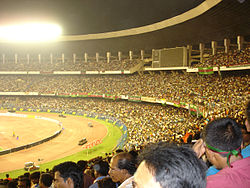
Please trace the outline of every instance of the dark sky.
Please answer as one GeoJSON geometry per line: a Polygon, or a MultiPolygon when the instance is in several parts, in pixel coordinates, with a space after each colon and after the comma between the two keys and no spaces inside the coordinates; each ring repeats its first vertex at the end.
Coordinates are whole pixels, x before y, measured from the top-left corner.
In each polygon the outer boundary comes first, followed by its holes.
{"type": "Polygon", "coordinates": [[[32,21],[43,20],[57,23],[63,27],[63,34],[67,35],[76,34],[81,34],[96,33],[120,30],[151,24],[175,16],[193,8],[205,0],[0,0],[0,24],[4,24],[17,21],[22,22],[23,20],[32,21]]]}
{"type": "MultiPolygon", "coordinates": [[[[57,23],[63,27],[63,34],[66,35],[96,33],[121,30],[150,24],[164,20],[180,14],[197,6],[205,0],[0,0],[0,24],[22,20],[35,21],[39,20],[50,21],[57,23]]],[[[84,52],[93,53],[97,52],[105,54],[108,50],[114,53],[121,51],[126,53],[130,50],[140,52],[141,49],[149,51],[153,49],[170,48],[178,46],[185,46],[189,44],[198,47],[200,43],[205,43],[210,46],[211,41],[219,41],[222,45],[225,38],[229,38],[235,44],[239,35],[244,36],[246,41],[250,41],[250,0],[246,0],[242,3],[238,0],[223,0],[222,2],[201,15],[182,23],[151,32],[135,35],[114,38],[93,40],[84,40],[63,42],[47,45],[32,45],[12,44],[4,43],[0,45],[0,52],[3,53],[40,53],[77,53],[81,54],[84,52]]]]}

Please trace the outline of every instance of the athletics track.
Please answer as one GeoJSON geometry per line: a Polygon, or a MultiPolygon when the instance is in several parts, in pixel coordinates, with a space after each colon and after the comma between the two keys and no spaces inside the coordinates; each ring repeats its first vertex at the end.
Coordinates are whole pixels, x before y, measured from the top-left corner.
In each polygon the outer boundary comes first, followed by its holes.
{"type": "MultiPolygon", "coordinates": [[[[58,117],[59,114],[17,112],[17,114],[23,114],[34,115],[53,119],[58,120],[62,122],[63,130],[61,134],[53,139],[40,145],[30,148],[16,152],[0,156],[0,172],[5,172],[9,171],[23,168],[25,162],[32,161],[37,165],[65,157],[73,154],[83,150],[81,146],[78,146],[78,141],[84,137],[90,142],[97,139],[103,139],[107,134],[107,128],[102,124],[92,120],[81,117],[69,115],[68,114],[66,118],[58,117]],[[88,122],[92,122],[93,127],[88,127],[88,122]]],[[[47,137],[53,135],[56,131],[60,129],[58,125],[52,122],[32,118],[10,117],[0,117],[0,148],[7,149],[19,146],[40,140],[47,137]],[[13,131],[15,135],[13,138],[13,131]],[[17,136],[19,137],[17,140],[17,136]]],[[[8,111],[1,111],[2,113],[8,111]]]]}

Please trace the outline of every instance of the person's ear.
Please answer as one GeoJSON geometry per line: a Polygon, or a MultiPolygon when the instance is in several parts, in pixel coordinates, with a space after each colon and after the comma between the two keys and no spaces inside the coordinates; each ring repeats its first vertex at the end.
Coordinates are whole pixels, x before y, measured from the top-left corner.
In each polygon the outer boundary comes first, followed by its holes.
{"type": "Polygon", "coordinates": [[[69,177],[68,179],[67,177],[66,184],[70,185],[68,186],[73,188],[74,187],[74,183],[72,179],[69,177]]]}
{"type": "Polygon", "coordinates": [[[246,119],[245,123],[247,131],[248,132],[250,132],[250,124],[248,120],[246,119]]]}
{"type": "Polygon", "coordinates": [[[241,147],[242,150],[244,148],[244,144],[242,140],[241,147]]]}

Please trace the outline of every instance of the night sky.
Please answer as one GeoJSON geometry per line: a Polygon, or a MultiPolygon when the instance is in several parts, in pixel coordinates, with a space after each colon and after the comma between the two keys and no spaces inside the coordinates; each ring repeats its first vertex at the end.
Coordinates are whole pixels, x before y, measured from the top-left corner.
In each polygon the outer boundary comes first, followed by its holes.
{"type": "Polygon", "coordinates": [[[147,25],[167,19],[182,13],[195,7],[205,0],[0,0],[0,24],[5,24],[26,21],[45,21],[54,22],[62,26],[64,35],[86,34],[93,33],[99,33],[103,32],[114,31],[147,25]]]}

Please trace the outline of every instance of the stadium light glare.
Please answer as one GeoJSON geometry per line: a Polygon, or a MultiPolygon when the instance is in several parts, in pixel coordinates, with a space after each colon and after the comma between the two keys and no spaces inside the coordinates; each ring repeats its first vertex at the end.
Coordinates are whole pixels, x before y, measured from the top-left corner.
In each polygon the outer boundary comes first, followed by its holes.
{"type": "Polygon", "coordinates": [[[46,42],[50,41],[55,40],[62,34],[62,30],[60,26],[56,24],[42,23],[24,23],[24,24],[2,26],[0,26],[0,39],[1,41],[10,42],[46,42]]]}

